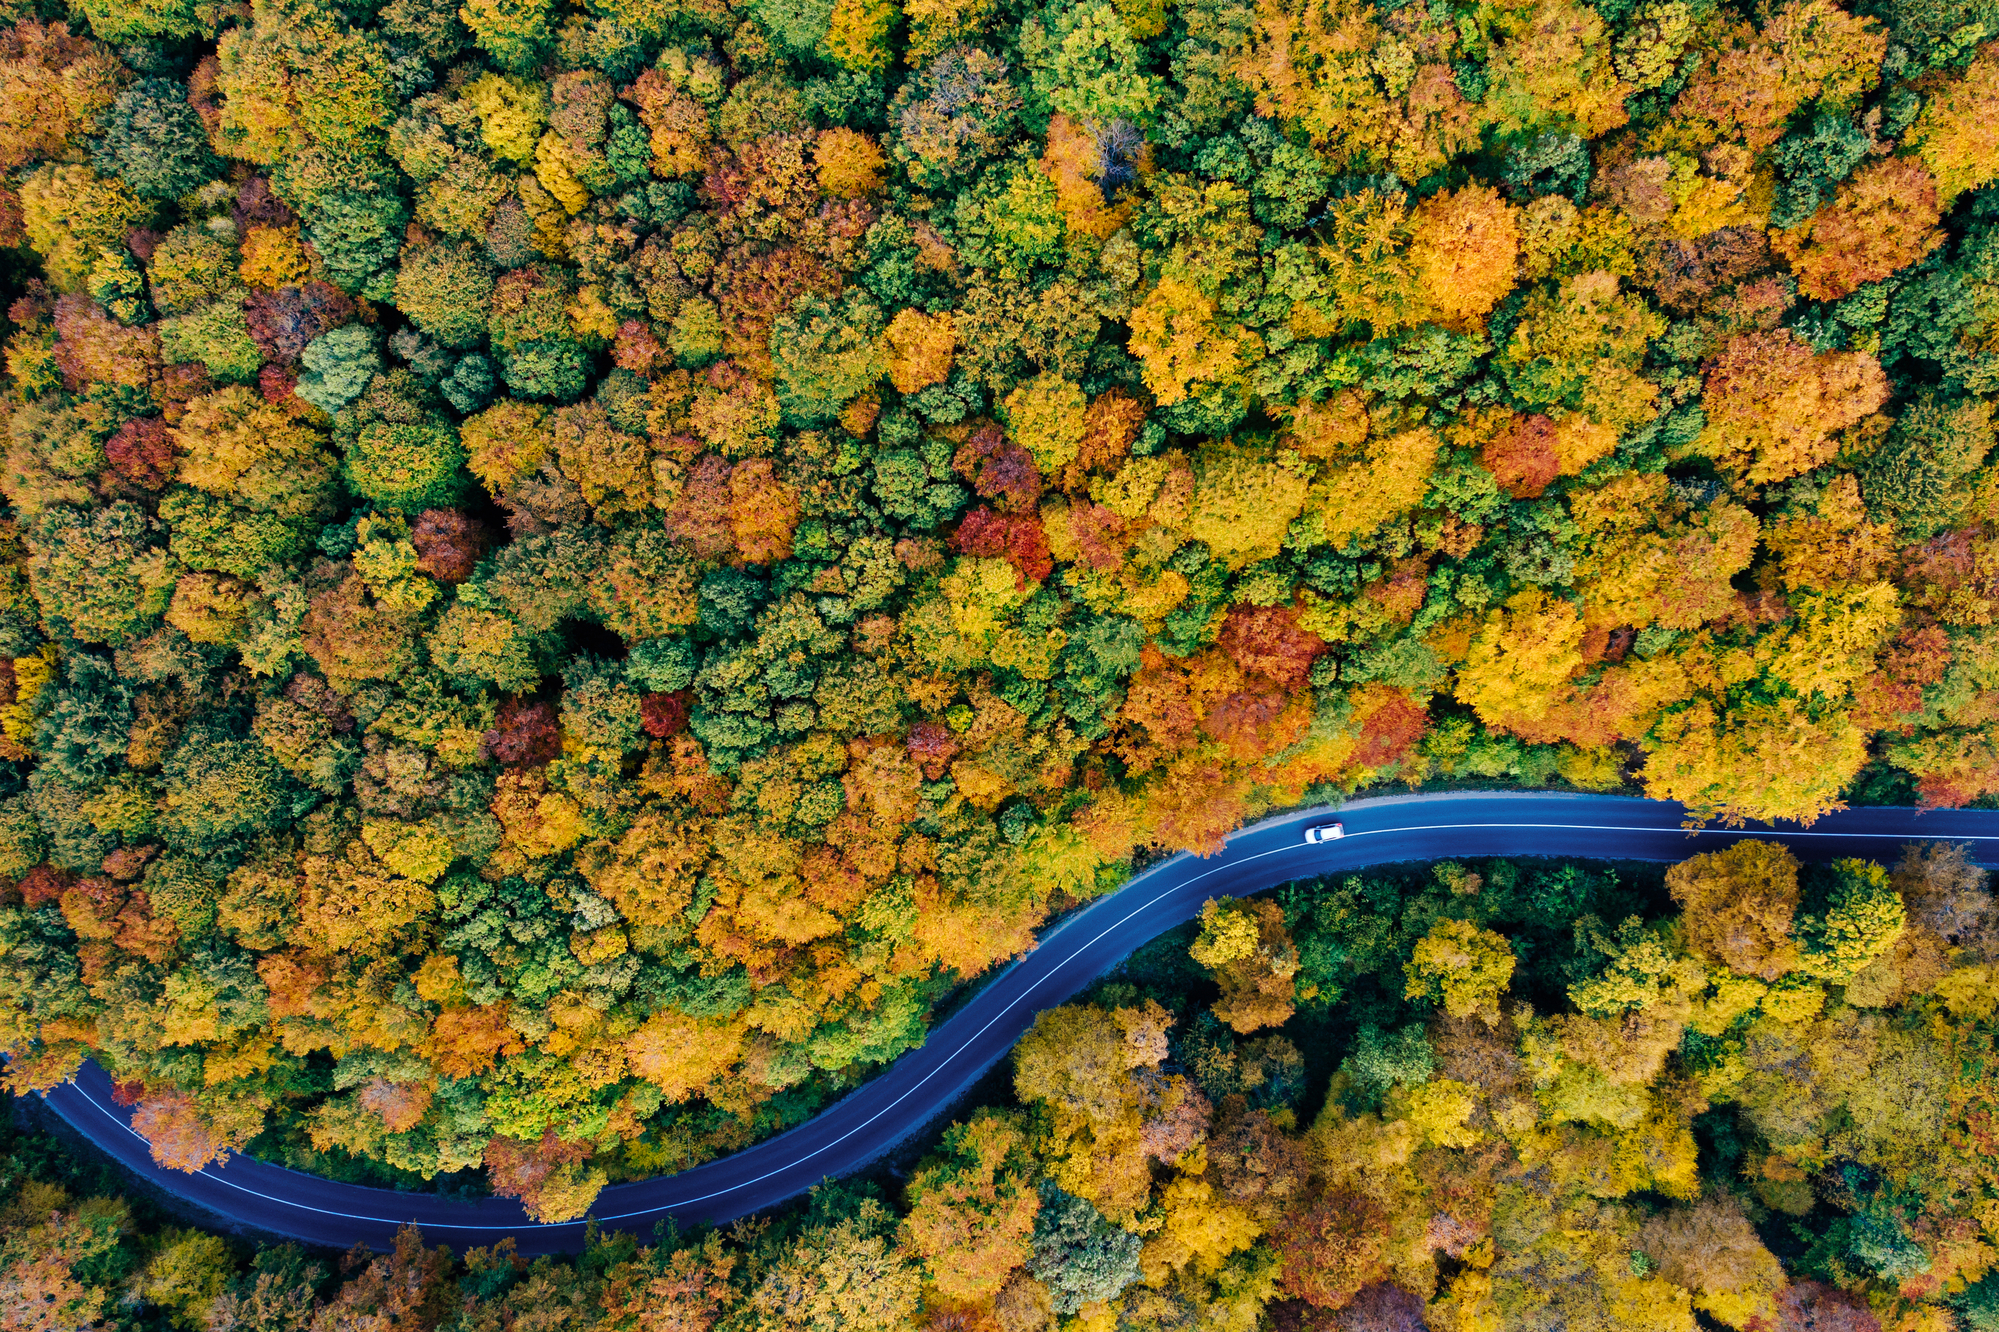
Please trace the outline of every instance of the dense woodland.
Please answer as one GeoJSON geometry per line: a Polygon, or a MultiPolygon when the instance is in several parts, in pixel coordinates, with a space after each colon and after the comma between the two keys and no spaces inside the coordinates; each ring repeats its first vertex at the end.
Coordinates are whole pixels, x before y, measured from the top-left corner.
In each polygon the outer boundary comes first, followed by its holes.
{"type": "Polygon", "coordinates": [[[227,1332],[1351,1332],[1992,1332],[1999,1327],[1999,909],[1960,846],[1909,846],[1893,868],[1855,860],[1801,868],[1781,846],[1752,841],[1666,869],[1541,861],[1457,863],[1290,885],[1266,899],[1212,904],[1201,921],[1151,945],[1079,1002],[1044,1013],[1014,1054],[1011,1082],[932,1139],[923,1155],[869,1181],[824,1185],[795,1208],[713,1232],[597,1236],[577,1259],[519,1261],[508,1246],[454,1256],[408,1231],[393,1255],[314,1255],[135,1220],[129,1205],[25,1140],[0,1162],[0,1328],[16,1332],[105,1327],[227,1332]]]}
{"type": "MultiPolygon", "coordinates": [[[[91,1051],[118,1077],[161,1161],[193,1168],[233,1147],[352,1178],[488,1186],[573,1216],[606,1180],[681,1169],[793,1123],[922,1037],[934,1006],[1159,849],[1210,849],[1246,817],[1378,783],[1499,781],[1645,791],[1724,818],[1811,817],[1849,798],[1960,804],[1999,793],[1999,470],[1988,465],[1999,346],[1999,11],[1990,0],[1814,0],[1740,8],[1703,0],[905,0],[74,0],[12,0],[0,42],[0,237],[13,251],[0,570],[0,1034],[14,1089],[58,1083],[91,1051]]],[[[1532,1087],[1561,1036],[1486,1006],[1429,1036],[1445,1069],[1516,1058],[1532,1087]]],[[[1691,1070],[1645,1101],[1657,1064],[1579,1077],[1622,1134],[1692,1116],[1691,1070]]],[[[1082,1235],[1162,1218],[1129,1151],[1115,1179],[1059,1174],[1082,1235]]],[[[1076,1134],[1163,1086],[1164,1027],[1136,1042],[1115,1098],[1053,1101],[1076,1134]]],[[[1683,1130],[1664,1129],[1592,1187],[1694,1190],[1683,1130]]],[[[1515,1092],[1493,1089],[1492,1128],[1438,1127],[1434,1145],[1506,1176],[1515,1092]]],[[[1507,1290],[1511,1239],[1483,1267],[1443,1221],[1437,1246],[1507,1290]]],[[[1509,1150],[1553,1153],[1624,1140],[1564,1126],[1509,1150]]],[[[1346,1120],[1312,1134],[1392,1133],[1369,1091],[1346,1120]]],[[[1240,1212],[1273,1233],[1324,1186],[1240,1212]]],[[[1226,1011],[1248,1021],[1284,1006],[1246,979],[1226,1011]]],[[[1412,1236],[1379,1260],[1422,1288],[1412,1236]]],[[[1704,1034],[1676,1058],[1737,1069],[1704,1034]]],[[[1488,946],[1462,930],[1433,942],[1438,959],[1488,946]]],[[[1249,1270],[1202,1249],[1200,1281],[1249,1270]]]]}

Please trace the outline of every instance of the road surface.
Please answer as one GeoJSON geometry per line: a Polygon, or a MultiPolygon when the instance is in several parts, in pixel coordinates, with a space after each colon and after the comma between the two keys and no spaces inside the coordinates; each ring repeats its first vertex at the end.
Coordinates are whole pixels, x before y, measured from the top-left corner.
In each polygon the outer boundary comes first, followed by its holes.
{"type": "MultiPolygon", "coordinates": [[[[912,1050],[878,1076],[807,1122],[751,1148],[681,1173],[605,1188],[591,1212],[601,1226],[648,1234],[658,1220],[723,1222],[782,1203],[824,1179],[856,1172],[923,1127],[1003,1057],[1043,1009],[1060,1005],[1149,939],[1194,917],[1207,898],[1255,893],[1287,881],[1384,863],[1486,856],[1544,856],[1675,861],[1752,836],[1781,840],[1805,861],[1854,856],[1892,860],[1910,840],[1969,841],[1979,862],[1999,866],[1999,811],[1866,808],[1832,814],[1808,828],[1685,829],[1680,805],[1629,798],[1537,793],[1450,793],[1362,800],[1342,807],[1287,815],[1241,829],[1214,857],[1174,856],[1065,920],[912,1050]],[[1347,829],[1342,840],[1307,846],[1303,829],[1336,817],[1347,829]]],[[[111,1095],[110,1078],[93,1063],[45,1099],[51,1108],[126,1167],[163,1189],[244,1226],[324,1246],[389,1248],[398,1227],[415,1222],[430,1240],[463,1249],[513,1236],[524,1255],[580,1248],[585,1223],[536,1224],[510,1199],[449,1199],[338,1183],[238,1155],[195,1174],[159,1168],[111,1095]]]]}

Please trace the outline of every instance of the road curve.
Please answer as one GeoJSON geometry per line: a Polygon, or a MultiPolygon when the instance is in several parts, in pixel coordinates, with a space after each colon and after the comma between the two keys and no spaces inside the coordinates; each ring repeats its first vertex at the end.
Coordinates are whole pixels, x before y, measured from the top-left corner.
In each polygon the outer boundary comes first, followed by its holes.
{"type": "MultiPolygon", "coordinates": [[[[1891,859],[1907,840],[1970,841],[1977,861],[1999,866],[1999,811],[1864,808],[1828,815],[1809,828],[1687,829],[1678,804],[1619,797],[1528,793],[1451,793],[1360,800],[1336,813],[1348,833],[1340,842],[1306,846],[1302,829],[1329,818],[1325,809],[1287,815],[1241,829],[1214,857],[1175,856],[1072,915],[887,1070],[807,1122],[751,1148],[681,1173],[605,1188],[592,1211],[599,1225],[646,1234],[658,1220],[723,1222],[784,1202],[820,1181],[862,1168],[920,1129],[1001,1059],[1043,1009],[1065,1002],[1145,941],[1196,916],[1207,898],[1249,894],[1290,880],[1385,863],[1477,856],[1546,856],[1675,861],[1752,836],[1782,841],[1805,861],[1854,856],[1891,859]]],[[[90,1062],[74,1081],[46,1094],[48,1106],[127,1168],[165,1190],[245,1227],[333,1247],[389,1248],[398,1227],[415,1222],[429,1238],[461,1249],[513,1236],[524,1255],[580,1248],[585,1223],[536,1224],[511,1200],[446,1198],[338,1183],[238,1155],[193,1175],[156,1166],[100,1067],[90,1062]]]]}

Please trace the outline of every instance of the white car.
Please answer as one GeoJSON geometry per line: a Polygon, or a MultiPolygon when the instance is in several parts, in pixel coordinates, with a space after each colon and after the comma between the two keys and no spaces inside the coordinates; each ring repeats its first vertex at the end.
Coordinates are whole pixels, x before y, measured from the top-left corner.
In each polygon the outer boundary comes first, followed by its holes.
{"type": "Polygon", "coordinates": [[[1314,844],[1339,839],[1345,836],[1343,823],[1330,823],[1308,827],[1304,832],[1305,843],[1314,844]]]}

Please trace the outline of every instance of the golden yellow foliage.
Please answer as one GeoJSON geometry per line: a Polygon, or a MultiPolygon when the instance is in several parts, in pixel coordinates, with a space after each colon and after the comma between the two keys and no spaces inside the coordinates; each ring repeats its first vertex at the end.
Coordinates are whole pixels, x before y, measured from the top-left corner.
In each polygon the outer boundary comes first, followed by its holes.
{"type": "Polygon", "coordinates": [[[310,269],[301,241],[299,227],[295,224],[282,227],[252,226],[242,240],[240,272],[244,281],[255,286],[273,289],[300,283],[308,276],[310,269]]]}
{"type": "Polygon", "coordinates": [[[1502,726],[1543,718],[1556,701],[1556,691],[1583,666],[1581,647],[1584,626],[1575,606],[1531,587],[1490,612],[1458,674],[1455,694],[1491,726],[1502,726]]]}
{"type": "Polygon", "coordinates": [[[1961,194],[1999,178],[1999,45],[1988,43],[1960,78],[1947,83],[1927,100],[1908,137],[1937,181],[1939,200],[1945,207],[1961,194]]]}
{"type": "Polygon", "coordinates": [[[1477,1017],[1492,1026],[1500,1020],[1498,1000],[1512,977],[1517,962],[1504,937],[1467,921],[1439,918],[1416,945],[1405,969],[1406,980],[1405,997],[1437,1000],[1452,1017],[1477,1017]]]}
{"type": "Polygon", "coordinates": [[[913,394],[930,385],[944,382],[949,375],[956,346],[956,327],[951,314],[926,315],[911,307],[897,312],[884,334],[891,381],[902,394],[913,394]]]}
{"type": "Polygon", "coordinates": [[[1781,481],[1826,462],[1837,449],[1835,434],[1872,413],[1888,399],[1889,387],[1877,359],[1865,352],[1830,352],[1815,354],[1788,329],[1740,334],[1704,367],[1703,405],[1707,423],[1692,449],[1756,483],[1781,481]]]}
{"type": "Polygon", "coordinates": [[[1682,801],[1696,818],[1718,818],[1730,823],[1787,819],[1809,824],[1822,814],[1843,806],[1839,796],[1867,760],[1866,735],[1846,713],[1814,717],[1798,699],[1784,697],[1768,702],[1751,701],[1723,710],[1705,699],[1660,721],[1648,751],[1642,778],[1649,796],[1682,801]]]}
{"type": "Polygon", "coordinates": [[[1184,400],[1198,383],[1228,385],[1239,375],[1246,361],[1261,352],[1261,341],[1253,332],[1219,322],[1214,300],[1193,283],[1177,277],[1164,277],[1130,315],[1131,349],[1142,364],[1146,386],[1163,407],[1184,400]]]}
{"type": "Polygon", "coordinates": [[[725,1075],[742,1055],[747,1024],[738,1017],[694,1018],[670,1008],[657,1012],[626,1039],[625,1050],[633,1072],[653,1083],[668,1101],[684,1101],[702,1091],[712,1081],[725,1075]]]}
{"type": "Polygon", "coordinates": [[[864,73],[885,70],[892,54],[888,37],[900,13],[895,0],[834,0],[830,15],[825,48],[834,61],[846,68],[864,73]]]}
{"type": "Polygon", "coordinates": [[[816,178],[821,191],[834,198],[860,200],[880,190],[885,159],[880,147],[866,134],[842,126],[820,131],[813,145],[816,178]]]}
{"type": "Polygon", "coordinates": [[[1311,488],[1313,506],[1322,512],[1327,540],[1337,546],[1376,531],[1386,523],[1418,507],[1425,495],[1441,449],[1440,441],[1430,429],[1421,427],[1369,440],[1359,461],[1326,469],[1311,488]]]}
{"type": "Polygon", "coordinates": [[[1029,451],[1044,474],[1061,468],[1076,458],[1087,431],[1087,398],[1080,387],[1053,371],[1045,372],[1014,389],[1002,403],[1011,439],[1029,451]]]}
{"type": "Polygon", "coordinates": [[[1423,298],[1448,322],[1486,315],[1513,287],[1520,247],[1514,209],[1496,190],[1485,186],[1468,186],[1430,196],[1412,214],[1409,254],[1423,298]]]}

